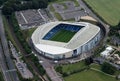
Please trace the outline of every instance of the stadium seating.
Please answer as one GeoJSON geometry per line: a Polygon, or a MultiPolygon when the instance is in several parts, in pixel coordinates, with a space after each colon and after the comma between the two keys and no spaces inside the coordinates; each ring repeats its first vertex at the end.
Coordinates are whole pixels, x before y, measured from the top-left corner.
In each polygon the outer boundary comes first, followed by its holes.
{"type": "Polygon", "coordinates": [[[61,30],[61,29],[70,31],[74,32],[78,32],[80,29],[84,27],[85,26],[80,26],[67,24],[60,24],[56,26],[47,33],[43,38],[43,39],[48,40],[53,36],[59,31],[61,30]]]}

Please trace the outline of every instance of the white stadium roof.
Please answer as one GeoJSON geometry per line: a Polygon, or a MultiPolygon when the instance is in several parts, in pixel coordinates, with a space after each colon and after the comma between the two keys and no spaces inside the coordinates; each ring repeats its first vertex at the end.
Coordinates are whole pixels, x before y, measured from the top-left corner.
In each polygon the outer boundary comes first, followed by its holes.
{"type": "Polygon", "coordinates": [[[47,52],[45,53],[56,54],[61,54],[71,51],[70,49],[60,47],[56,46],[47,45],[41,44],[37,44],[36,47],[40,49],[42,51],[47,52]]]}
{"type": "Polygon", "coordinates": [[[100,30],[100,28],[92,24],[84,22],[75,22],[77,23],[73,22],[75,23],[69,22],[65,22],[55,21],[57,22],[53,22],[47,23],[41,26],[36,29],[32,36],[32,39],[34,46],[38,48],[38,49],[47,53],[54,54],[59,54],[68,52],[77,48],[83,45],[93,38],[94,37],[97,35],[100,30]],[[66,24],[70,24],[75,25],[86,26],[82,28],[72,37],[72,39],[67,43],[54,41],[46,40],[41,39],[53,28],[57,25],[61,23],[66,24]]]}

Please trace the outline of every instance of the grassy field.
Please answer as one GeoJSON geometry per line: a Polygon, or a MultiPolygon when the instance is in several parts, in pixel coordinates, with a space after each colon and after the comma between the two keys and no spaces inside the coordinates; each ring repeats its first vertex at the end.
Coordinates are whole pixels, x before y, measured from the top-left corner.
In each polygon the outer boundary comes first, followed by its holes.
{"type": "Polygon", "coordinates": [[[66,42],[66,43],[74,36],[76,32],[73,32],[61,29],[61,30],[54,35],[50,40],[55,41],[62,42],[66,42]]]}
{"type": "Polygon", "coordinates": [[[75,70],[78,70],[86,66],[84,61],[82,61],[77,63],[65,65],[62,66],[63,70],[62,68],[63,72],[68,73],[66,72],[71,72],[75,70]]]}
{"type": "Polygon", "coordinates": [[[117,25],[120,20],[120,10],[119,5],[120,7],[120,0],[115,0],[113,1],[109,0],[83,0],[86,1],[88,5],[92,7],[93,10],[97,13],[98,13],[98,15],[102,17],[105,21],[111,25],[117,25]]]}
{"type": "Polygon", "coordinates": [[[98,64],[91,64],[90,67],[93,68],[100,70],[101,70],[101,66],[98,64]]]}
{"type": "Polygon", "coordinates": [[[91,70],[88,70],[77,73],[74,74],[64,78],[65,81],[118,81],[116,80],[115,79],[115,78],[108,76],[103,73],[96,71],[89,69],[91,70]]]}

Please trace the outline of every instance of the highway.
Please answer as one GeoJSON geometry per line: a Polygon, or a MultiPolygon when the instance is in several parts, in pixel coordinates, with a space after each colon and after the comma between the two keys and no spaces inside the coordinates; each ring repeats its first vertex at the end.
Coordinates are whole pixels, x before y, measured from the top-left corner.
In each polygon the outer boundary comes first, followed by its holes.
{"type": "MultiPolygon", "coordinates": [[[[7,70],[8,68],[9,71],[4,71],[7,72],[9,75],[9,77],[7,77],[8,81],[19,81],[19,79],[17,75],[17,72],[14,70],[16,69],[14,64],[11,58],[10,59],[10,54],[8,46],[8,43],[6,38],[4,29],[2,19],[1,10],[0,13],[0,34],[1,42],[3,50],[3,55],[4,53],[5,58],[4,61],[3,59],[4,63],[6,63],[7,68],[4,69],[7,70]],[[10,71],[10,70],[11,70],[12,71],[10,71]]],[[[0,52],[0,54],[1,54],[1,53],[0,52]]],[[[6,75],[7,75],[7,74],[6,73],[6,75]]]]}
{"type": "Polygon", "coordinates": [[[3,77],[5,81],[11,81],[10,78],[10,76],[8,72],[5,71],[9,70],[7,68],[7,64],[6,66],[5,60],[3,54],[2,47],[0,43],[0,66],[4,77],[3,77]]]}

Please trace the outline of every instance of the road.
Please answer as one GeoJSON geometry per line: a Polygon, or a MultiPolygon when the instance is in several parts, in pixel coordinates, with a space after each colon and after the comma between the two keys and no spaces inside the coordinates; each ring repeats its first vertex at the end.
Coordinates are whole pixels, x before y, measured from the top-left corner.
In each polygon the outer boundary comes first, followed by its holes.
{"type": "Polygon", "coordinates": [[[9,81],[19,81],[19,78],[18,79],[17,72],[16,71],[14,71],[14,69],[16,69],[15,66],[11,58],[10,58],[10,52],[9,51],[7,40],[5,35],[5,31],[4,31],[3,22],[2,22],[2,15],[1,15],[1,11],[0,11],[0,38],[1,38],[1,43],[3,48],[3,53],[5,57],[6,63],[8,67],[8,70],[11,70],[11,71],[8,71],[10,75],[10,77],[8,78],[9,79],[9,81]],[[13,71],[12,71],[13,70],[13,71]]]}
{"type": "Polygon", "coordinates": [[[42,63],[41,64],[46,71],[47,74],[52,81],[63,81],[61,77],[61,76],[58,75],[54,68],[53,60],[47,59],[42,56],[41,55],[43,54],[39,54],[34,48],[33,43],[32,45],[32,40],[29,41],[30,44],[29,45],[31,46],[32,50],[37,56],[40,61],[42,61],[42,63]]]}
{"type": "Polygon", "coordinates": [[[41,58],[39,59],[43,61],[43,63],[41,63],[41,64],[46,71],[47,75],[49,76],[52,81],[62,81],[61,76],[58,76],[57,72],[55,71],[54,66],[50,63],[51,62],[41,57],[39,57],[40,55],[37,57],[41,58]]]}
{"type": "Polygon", "coordinates": [[[10,78],[10,76],[8,72],[5,71],[9,70],[7,68],[7,66],[5,62],[4,55],[3,57],[3,52],[1,44],[0,45],[0,66],[3,73],[3,76],[5,77],[3,77],[5,81],[11,81],[10,78]]]}

